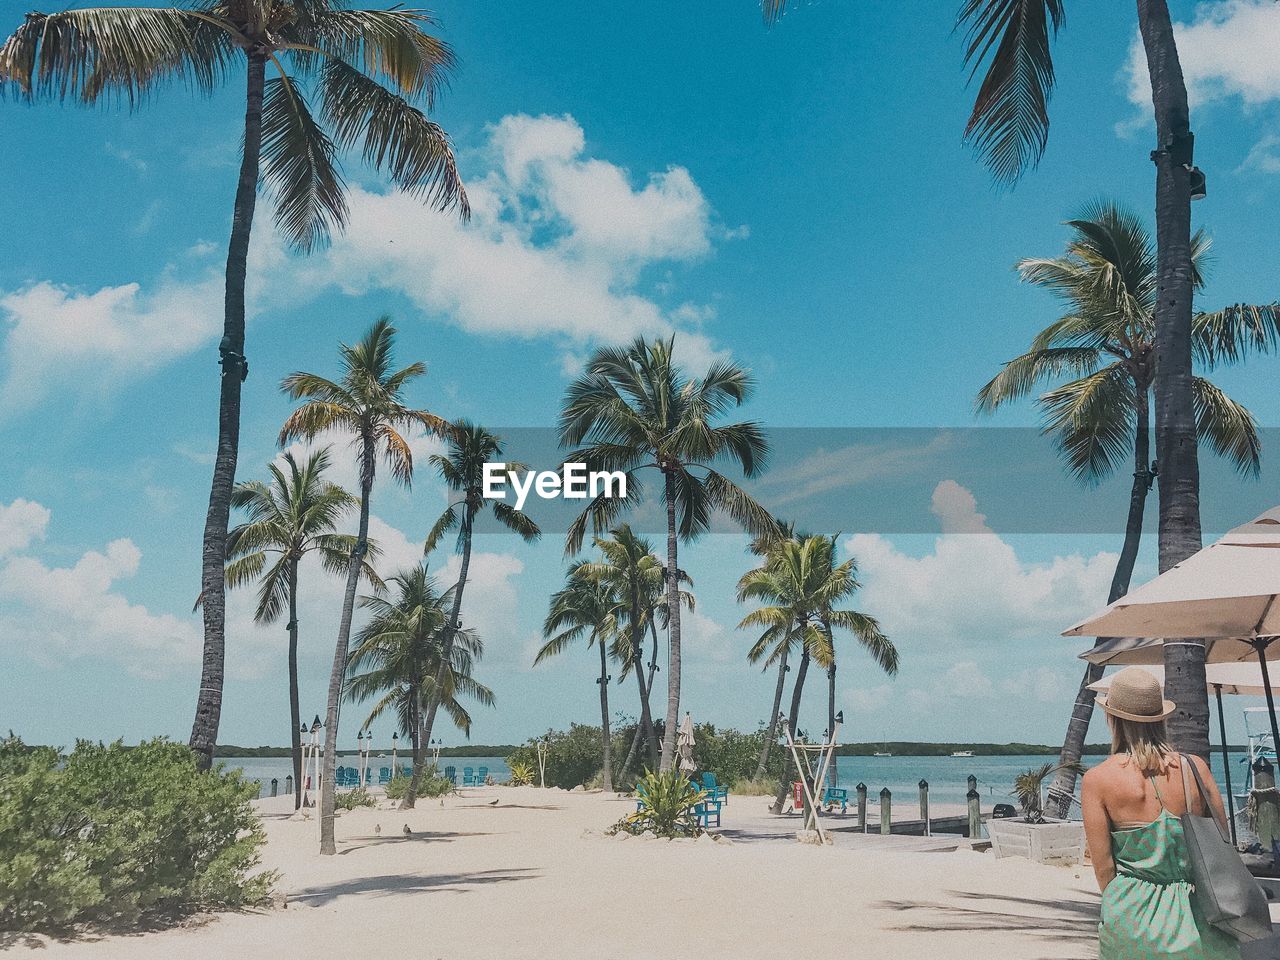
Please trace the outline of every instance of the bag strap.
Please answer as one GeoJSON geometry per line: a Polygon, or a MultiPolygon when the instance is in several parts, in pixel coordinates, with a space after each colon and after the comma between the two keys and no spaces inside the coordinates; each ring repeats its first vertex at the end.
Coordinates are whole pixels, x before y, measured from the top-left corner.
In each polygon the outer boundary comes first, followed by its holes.
{"type": "Polygon", "coordinates": [[[1229,835],[1224,829],[1216,814],[1198,769],[1189,757],[1180,754],[1184,787],[1187,794],[1187,813],[1192,813],[1187,775],[1187,768],[1189,768],[1196,782],[1199,794],[1204,805],[1207,816],[1213,821],[1224,843],[1231,843],[1229,835]]]}

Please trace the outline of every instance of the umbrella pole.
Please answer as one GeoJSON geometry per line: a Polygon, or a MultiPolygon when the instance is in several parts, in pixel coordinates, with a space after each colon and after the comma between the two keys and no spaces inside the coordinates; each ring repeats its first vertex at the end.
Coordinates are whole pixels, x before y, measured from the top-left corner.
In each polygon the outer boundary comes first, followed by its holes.
{"type": "Polygon", "coordinates": [[[1258,654],[1263,684],[1267,703],[1269,720],[1273,739],[1273,750],[1280,753],[1280,728],[1277,721],[1273,691],[1270,682],[1266,656],[1267,647],[1277,638],[1267,637],[1265,638],[1255,638],[1251,642],[1258,654]]]}
{"type": "Polygon", "coordinates": [[[1223,709],[1222,694],[1222,688],[1220,684],[1215,684],[1214,687],[1219,718],[1221,749],[1223,758],[1226,788],[1226,799],[1228,811],[1230,833],[1233,845],[1237,843],[1234,803],[1230,771],[1230,761],[1223,709]]]}

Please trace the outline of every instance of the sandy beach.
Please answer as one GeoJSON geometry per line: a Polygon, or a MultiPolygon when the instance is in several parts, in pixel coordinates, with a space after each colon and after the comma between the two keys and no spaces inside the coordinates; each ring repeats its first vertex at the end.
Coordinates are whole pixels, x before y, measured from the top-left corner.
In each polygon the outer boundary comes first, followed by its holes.
{"type": "Polygon", "coordinates": [[[13,956],[155,960],[174,958],[401,955],[430,960],[478,960],[498,956],[536,960],[636,960],[661,956],[754,960],[852,954],[880,958],[1017,960],[1096,957],[1097,896],[1090,869],[1045,866],[963,849],[952,852],[907,852],[898,841],[839,833],[825,849],[794,840],[797,819],[771,817],[764,797],[733,797],[725,808],[723,832],[732,842],[613,839],[601,832],[633,807],[620,796],[495,786],[422,803],[413,811],[362,808],[337,819],[338,856],[318,856],[316,822],[292,819],[292,797],[259,801],[268,837],[263,866],[279,871],[285,907],[200,917],[176,929],[62,942],[39,938],[11,945],[13,956]]]}

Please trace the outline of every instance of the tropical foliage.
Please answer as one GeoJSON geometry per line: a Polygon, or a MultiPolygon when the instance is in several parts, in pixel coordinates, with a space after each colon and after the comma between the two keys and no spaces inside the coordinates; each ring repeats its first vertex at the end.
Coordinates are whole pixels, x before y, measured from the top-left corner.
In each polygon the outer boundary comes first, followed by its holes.
{"type": "Polygon", "coordinates": [[[667,523],[666,585],[669,645],[667,706],[661,767],[669,770],[675,754],[682,670],[678,544],[706,533],[717,510],[755,535],[776,527],[773,518],[753,498],[711,465],[722,460],[734,461],[749,478],[765,467],[768,445],[758,423],[747,421],[727,425],[718,422],[727,411],[746,402],[754,383],[747,371],[727,361],[714,362],[703,378],[689,378],[674,360],[674,340],[636,340],[627,348],[601,347],[590,357],[583,375],[568,388],[560,418],[560,445],[574,449],[565,461],[585,464],[590,471],[622,472],[626,479],[626,497],[595,496],[568,530],[566,553],[577,553],[589,527],[596,535],[610,528],[624,512],[644,499],[641,471],[658,470],[667,523]]]}
{"type": "Polygon", "coordinates": [[[1019,804],[1024,820],[1029,823],[1043,823],[1045,818],[1043,812],[1043,783],[1050,775],[1068,766],[1072,768],[1074,773],[1079,773],[1082,768],[1078,761],[1070,763],[1060,763],[1048,762],[1040,766],[1023,772],[1016,776],[1013,787],[1013,793],[1019,804]]]}
{"type": "Polygon", "coordinates": [[[694,807],[706,797],[705,791],[688,780],[678,769],[662,772],[648,772],[637,781],[635,788],[638,809],[615,825],[615,829],[635,834],[650,833],[662,838],[697,836],[702,832],[694,813],[694,807]]]}
{"type": "Polygon", "coordinates": [[[264,900],[275,878],[271,873],[255,871],[263,838],[261,823],[250,805],[259,788],[235,772],[199,772],[195,756],[186,746],[155,739],[131,748],[80,741],[69,754],[50,748],[29,748],[13,736],[0,741],[0,930],[57,932],[75,924],[133,923],[196,908],[241,906],[264,900]]]}

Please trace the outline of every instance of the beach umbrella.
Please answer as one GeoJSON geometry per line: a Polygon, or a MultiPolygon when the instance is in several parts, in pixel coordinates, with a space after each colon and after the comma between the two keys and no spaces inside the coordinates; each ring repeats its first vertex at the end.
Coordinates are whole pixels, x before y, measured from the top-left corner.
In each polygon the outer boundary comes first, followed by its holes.
{"type": "Polygon", "coordinates": [[[1247,647],[1258,661],[1262,688],[1267,701],[1274,746],[1280,749],[1280,732],[1267,662],[1280,656],[1276,642],[1280,634],[1280,506],[1231,531],[1212,544],[1063,633],[1069,636],[1140,638],[1203,638],[1214,641],[1206,652],[1207,658],[1220,661],[1240,660],[1242,650],[1247,647]]]}
{"type": "Polygon", "coordinates": [[[677,740],[678,765],[681,770],[687,772],[693,772],[698,768],[694,759],[693,750],[695,745],[694,728],[690,713],[687,712],[678,731],[677,740]]]}
{"type": "MultiPolygon", "coordinates": [[[[1215,693],[1220,728],[1220,743],[1226,781],[1227,803],[1233,842],[1236,838],[1234,799],[1232,792],[1230,764],[1222,699],[1223,694],[1265,697],[1267,690],[1262,678],[1260,665],[1253,662],[1210,662],[1206,668],[1207,687],[1215,693]]],[[[1105,694],[1109,688],[1113,677],[1106,677],[1089,686],[1091,690],[1105,694]]],[[[1152,665],[1144,666],[1163,683],[1164,677],[1163,665],[1152,665]]],[[[1162,649],[1162,642],[1158,641],[1146,641],[1157,650],[1162,649]]],[[[1279,688],[1273,686],[1271,691],[1276,692],[1279,688]]]]}

